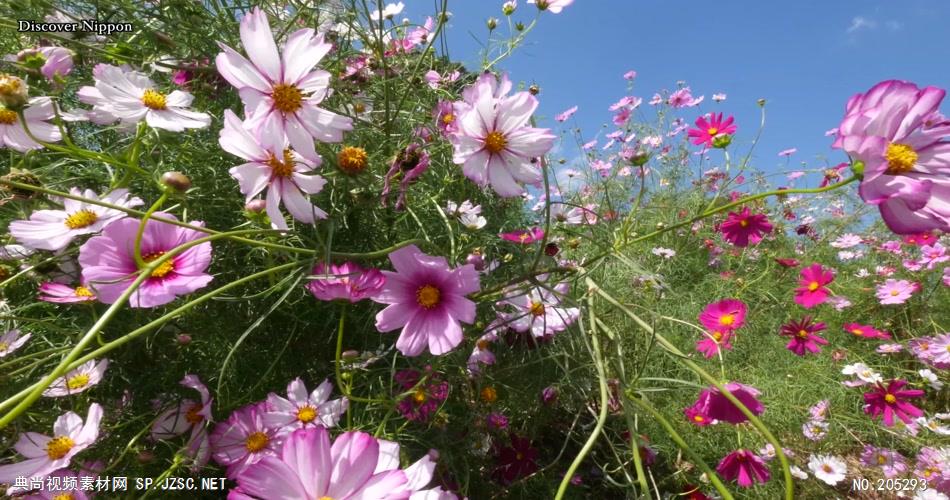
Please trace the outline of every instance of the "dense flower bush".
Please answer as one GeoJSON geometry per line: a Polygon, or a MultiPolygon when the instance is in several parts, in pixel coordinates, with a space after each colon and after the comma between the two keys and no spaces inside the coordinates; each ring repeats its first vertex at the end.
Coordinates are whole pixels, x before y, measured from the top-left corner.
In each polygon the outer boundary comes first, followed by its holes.
{"type": "Polygon", "coordinates": [[[830,142],[841,164],[821,170],[818,188],[793,187],[808,171],[787,172],[786,185],[773,187],[750,163],[753,128],[730,115],[725,93],[698,97],[685,83],[646,98],[633,95],[636,71],[620,74],[628,90],[609,108],[611,128],[602,138],[566,124],[578,110],[577,105],[549,119],[537,114],[541,90],[497,68],[539,22],[570,15],[572,0],[505,1],[499,7],[511,31],[488,19],[493,42],[480,69],[456,63],[444,56],[445,4],[425,18],[398,20],[405,5],[325,0],[308,7],[267,3],[247,8],[228,2],[105,4],[92,13],[84,2],[54,10],[30,2],[2,7],[3,18],[57,21],[137,16],[151,21],[135,34],[3,33],[0,81],[0,295],[0,492],[12,497],[69,499],[128,497],[265,499],[650,498],[827,498],[850,495],[853,479],[903,479],[907,497],[946,498],[950,493],[949,334],[950,122],[940,111],[945,90],[886,80],[851,97],[830,142]],[[220,489],[187,492],[93,489],[88,485],[107,478],[220,477],[220,489]],[[555,145],[576,141],[581,157],[569,162],[555,145]]]}

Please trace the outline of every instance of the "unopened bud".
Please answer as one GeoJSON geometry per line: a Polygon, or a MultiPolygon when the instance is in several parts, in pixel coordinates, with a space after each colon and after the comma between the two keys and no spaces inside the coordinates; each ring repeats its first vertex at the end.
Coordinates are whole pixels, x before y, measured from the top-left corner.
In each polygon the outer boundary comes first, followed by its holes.
{"type": "Polygon", "coordinates": [[[355,350],[346,350],[341,353],[341,359],[349,361],[352,360],[357,359],[359,356],[359,351],[355,350]]]}
{"type": "Polygon", "coordinates": [[[489,18],[488,18],[486,22],[487,28],[491,31],[497,28],[498,22],[497,18],[491,17],[489,18]]]}
{"type": "Polygon", "coordinates": [[[723,149],[727,148],[731,144],[732,140],[732,135],[726,134],[722,134],[724,135],[719,135],[713,138],[713,148],[723,149]]]}
{"type": "Polygon", "coordinates": [[[180,193],[183,193],[190,189],[192,184],[190,178],[181,172],[173,171],[163,173],[160,180],[161,184],[180,193]]]}
{"type": "Polygon", "coordinates": [[[186,346],[190,344],[193,340],[190,334],[185,333],[181,333],[176,336],[176,343],[181,346],[186,346]]]}
{"type": "Polygon", "coordinates": [[[640,150],[635,151],[630,158],[631,164],[635,166],[642,166],[648,162],[651,156],[646,151],[640,150]]]}
{"type": "Polygon", "coordinates": [[[533,85],[529,86],[528,90],[531,95],[538,95],[540,92],[540,87],[536,84],[531,84],[533,85]]]}
{"type": "Polygon", "coordinates": [[[503,4],[502,9],[504,15],[509,16],[514,13],[517,7],[516,1],[512,0],[511,1],[507,1],[503,4]]]}
{"type": "Polygon", "coordinates": [[[142,450],[144,451],[139,452],[136,457],[137,461],[141,464],[147,464],[152,462],[155,460],[155,456],[153,452],[146,450],[142,450]]]}
{"type": "Polygon", "coordinates": [[[27,103],[29,87],[21,78],[12,75],[0,74],[0,104],[7,108],[4,112],[12,112],[20,109],[27,103]]]}
{"type": "Polygon", "coordinates": [[[260,213],[266,209],[266,201],[262,199],[255,199],[246,203],[245,210],[251,213],[260,213]]]}
{"type": "Polygon", "coordinates": [[[521,22],[517,22],[515,25],[515,27],[516,31],[520,32],[524,30],[525,29],[525,25],[521,22]]]}
{"type": "Polygon", "coordinates": [[[466,256],[466,263],[474,266],[477,271],[483,271],[486,266],[483,256],[479,252],[475,252],[466,256]]]}
{"type": "Polygon", "coordinates": [[[757,104],[761,107],[764,107],[766,103],[766,100],[763,98],[761,98],[757,100],[757,104]]]}
{"type": "Polygon", "coordinates": [[[556,256],[560,250],[557,244],[552,242],[553,243],[548,243],[545,247],[544,251],[545,255],[552,257],[556,256]]]}
{"type": "Polygon", "coordinates": [[[852,172],[858,177],[863,177],[865,169],[865,163],[859,160],[853,162],[851,166],[852,172]]]}

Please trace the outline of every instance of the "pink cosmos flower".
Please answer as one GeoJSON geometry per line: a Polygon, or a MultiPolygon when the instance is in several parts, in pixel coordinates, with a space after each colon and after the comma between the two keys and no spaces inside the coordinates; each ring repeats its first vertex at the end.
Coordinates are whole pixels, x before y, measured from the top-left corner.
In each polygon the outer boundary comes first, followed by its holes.
{"type": "Polygon", "coordinates": [[[915,290],[914,284],[909,281],[905,280],[886,279],[885,282],[877,287],[876,295],[882,305],[897,304],[902,304],[908,300],[913,294],[915,290]]]}
{"type": "Polygon", "coordinates": [[[767,464],[757,455],[749,450],[740,449],[730,453],[722,459],[715,470],[727,480],[736,481],[740,487],[750,487],[757,483],[766,483],[770,478],[770,473],[767,464]]]}
{"type": "Polygon", "coordinates": [[[667,103],[674,108],[693,107],[698,105],[704,100],[704,96],[700,96],[699,98],[694,98],[689,87],[683,87],[672,93],[667,100],[667,103]]]}
{"type": "Polygon", "coordinates": [[[109,364],[109,359],[104,359],[98,362],[91,360],[68,372],[63,376],[57,379],[43,392],[43,396],[48,397],[61,397],[68,396],[82,392],[98,384],[101,380],[109,364]]]}
{"type": "Polygon", "coordinates": [[[383,287],[386,281],[384,275],[377,269],[364,269],[354,262],[346,262],[340,265],[334,264],[328,266],[320,261],[311,272],[314,278],[306,286],[316,299],[327,301],[338,300],[345,300],[353,303],[370,298],[379,292],[383,287]]]}
{"type": "Polygon", "coordinates": [[[758,244],[762,239],[762,234],[767,234],[772,232],[773,228],[764,214],[752,214],[748,207],[743,207],[741,213],[729,212],[727,219],[720,226],[720,231],[725,240],[739,247],[746,247],[750,244],[758,244]]]}
{"type": "Polygon", "coordinates": [[[859,192],[866,203],[877,205],[886,224],[894,233],[905,234],[936,229],[950,230],[950,182],[946,179],[950,170],[950,148],[946,140],[950,133],[950,121],[938,117],[940,104],[945,94],[945,90],[934,87],[919,88],[911,82],[890,80],[879,83],[863,94],[857,94],[849,100],[833,147],[844,149],[851,157],[864,163],[864,172],[859,192]]]}
{"type": "MultiPolygon", "coordinates": [[[[62,137],[58,127],[45,121],[54,118],[55,114],[52,101],[47,97],[37,97],[30,100],[27,108],[22,111],[26,122],[26,126],[32,135],[44,142],[59,142],[62,137]]],[[[31,138],[27,133],[16,112],[8,109],[0,109],[0,147],[7,147],[20,152],[26,152],[32,149],[39,149],[43,146],[31,138]]]]}
{"type": "Polygon", "coordinates": [[[166,95],[155,90],[156,84],[143,74],[130,71],[126,72],[115,66],[104,66],[96,77],[95,88],[103,100],[98,102],[105,111],[127,124],[140,122],[144,119],[149,126],[179,133],[187,128],[203,128],[208,126],[211,120],[209,115],[185,109],[191,105],[193,97],[190,93],[178,90],[166,95]]]}
{"type": "Polygon", "coordinates": [[[449,384],[436,373],[427,372],[427,380],[422,381],[422,374],[418,371],[409,369],[397,371],[393,378],[403,392],[409,392],[409,394],[399,400],[396,406],[397,411],[408,421],[427,422],[437,411],[443,402],[447,399],[449,391],[449,384]]]}
{"type": "Polygon", "coordinates": [[[855,323],[845,323],[843,326],[844,331],[858,337],[868,339],[890,339],[891,335],[886,332],[878,330],[869,325],[862,325],[855,323]]]}
{"type": "Polygon", "coordinates": [[[542,11],[548,11],[554,14],[560,13],[564,7],[571,5],[575,0],[527,0],[527,4],[535,4],[538,9],[542,11]]]}
{"type": "Polygon", "coordinates": [[[478,374],[481,369],[480,365],[493,365],[496,361],[496,357],[491,349],[491,345],[498,340],[498,333],[497,331],[500,326],[501,322],[497,319],[489,324],[485,334],[484,334],[476,340],[474,348],[467,361],[467,370],[470,376],[474,376],[478,374]]]}
{"type": "Polygon", "coordinates": [[[802,431],[804,436],[808,439],[816,442],[822,440],[827,434],[829,425],[826,421],[814,419],[802,425],[802,431]]]}
{"type": "Polygon", "coordinates": [[[826,301],[831,291],[825,287],[834,281],[834,274],[832,270],[815,263],[801,270],[800,274],[799,287],[795,289],[794,301],[798,304],[806,308],[812,308],[826,301]]]}
{"type": "MultiPolygon", "coordinates": [[[[230,492],[228,498],[234,500],[273,499],[312,499],[331,498],[335,500],[384,499],[407,499],[417,492],[422,492],[433,476],[435,462],[427,455],[406,469],[399,469],[399,444],[376,439],[365,432],[351,431],[338,436],[332,444],[327,430],[318,426],[295,431],[287,438],[279,455],[265,457],[245,470],[236,478],[239,488],[230,492]]],[[[419,499],[430,493],[436,498],[455,498],[437,489],[420,494],[419,499]]]]}
{"type": "Polygon", "coordinates": [[[387,206],[391,185],[397,178],[401,177],[399,184],[399,193],[394,207],[397,211],[404,209],[406,202],[406,197],[409,186],[413,183],[427,171],[430,165],[430,156],[418,143],[411,143],[396,156],[385,176],[383,189],[380,194],[382,206],[387,206]]]}
{"type": "Polygon", "coordinates": [[[929,354],[928,361],[935,366],[942,367],[950,366],[950,334],[942,334],[931,338],[929,343],[928,354],[929,354]]]}
{"type": "Polygon", "coordinates": [[[555,116],[555,121],[560,122],[565,122],[578,110],[578,106],[574,106],[555,116]]]}
{"type": "MultiPolygon", "coordinates": [[[[713,420],[722,421],[737,424],[747,421],[746,415],[742,412],[714,386],[702,390],[697,400],[686,412],[692,422],[698,425],[708,425],[713,420]]],[[[729,382],[723,386],[740,402],[749,409],[753,415],[759,415],[765,411],[764,405],[756,398],[762,393],[753,387],[736,382],[729,382]]]]}
{"type": "Polygon", "coordinates": [[[221,75],[238,90],[246,108],[250,127],[264,140],[282,141],[285,135],[295,151],[312,161],[317,161],[318,157],[314,147],[314,138],[323,142],[341,142],[345,131],[352,130],[352,120],[317,106],[329,95],[330,72],[312,69],[333,47],[325,42],[323,34],[315,34],[314,29],[306,28],[291,33],[279,55],[265,12],[256,7],[241,20],[240,31],[241,39],[250,61],[226,45],[218,44],[224,52],[217,54],[216,65],[221,75]]]}
{"type": "Polygon", "coordinates": [[[791,337],[786,348],[799,356],[804,356],[806,351],[813,353],[817,353],[821,350],[819,345],[827,345],[829,341],[817,335],[818,332],[826,329],[826,324],[823,322],[814,323],[809,315],[800,320],[781,325],[780,335],[791,337]]]}
{"type": "Polygon", "coordinates": [[[265,425],[263,415],[267,408],[267,403],[255,403],[234,411],[226,421],[217,424],[210,436],[210,444],[214,460],[227,468],[227,476],[233,479],[250,466],[267,456],[277,456],[282,444],[283,436],[276,427],[265,425]]]}
{"type": "MultiPolygon", "coordinates": [[[[16,463],[0,466],[0,483],[13,484],[16,477],[43,478],[55,471],[69,466],[71,458],[94,443],[98,437],[100,420],[103,414],[103,408],[97,403],[92,403],[89,408],[85,422],[76,413],[68,412],[60,416],[53,425],[53,437],[33,432],[22,433],[14,446],[17,452],[27,459],[16,463]]],[[[22,492],[23,488],[11,486],[6,491],[7,495],[22,492]]]]}
{"type": "Polygon", "coordinates": [[[208,462],[211,449],[206,425],[212,421],[212,407],[213,401],[207,388],[196,375],[188,374],[179,382],[183,386],[198,391],[200,396],[199,403],[189,399],[183,399],[175,406],[168,409],[161,413],[152,425],[150,435],[153,440],[168,440],[190,431],[190,436],[187,442],[185,454],[192,459],[192,470],[198,470],[208,462]]]}
{"type": "Polygon", "coordinates": [[[706,333],[704,331],[704,337],[696,342],[696,350],[704,355],[708,359],[717,356],[723,350],[732,350],[733,346],[729,341],[733,335],[732,331],[728,329],[721,329],[706,333]]]}
{"type": "Polygon", "coordinates": [[[946,248],[941,243],[937,242],[932,245],[925,245],[921,246],[921,258],[919,263],[926,266],[928,270],[932,270],[937,264],[950,260],[950,255],[947,255],[946,248]]]}
{"type": "MultiPolygon", "coordinates": [[[[125,217],[125,213],[121,211],[67,198],[62,200],[64,210],[37,210],[32,213],[30,219],[10,222],[10,233],[26,246],[31,248],[55,251],[63,249],[77,236],[96,233],[112,223],[125,217]]],[[[117,189],[101,197],[91,190],[81,191],[77,188],[70,188],[70,194],[123,207],[133,207],[143,204],[142,200],[136,197],[129,199],[128,189],[117,189]]]]}
{"type": "Polygon", "coordinates": [[[266,188],[266,211],[273,227],[286,230],[288,227],[279,208],[281,202],[295,219],[308,224],[327,217],[326,212],[310,203],[308,196],[320,192],[326,183],[325,179],[318,175],[305,175],[323,162],[318,155],[306,157],[289,148],[287,136],[277,139],[254,135],[246,127],[249,123],[242,123],[232,111],[224,110],[224,126],[220,132],[219,143],[224,150],[249,161],[228,171],[239,183],[241,191],[249,202],[266,188]]]}
{"type": "Polygon", "coordinates": [[[723,113],[712,113],[698,117],[695,122],[696,128],[688,130],[688,135],[694,145],[704,145],[708,148],[713,147],[713,142],[717,137],[734,134],[737,130],[737,126],[733,124],[735,118],[731,116],[723,120],[723,113]]]}
{"type": "Polygon", "coordinates": [[[780,151],[777,156],[784,157],[789,157],[795,153],[797,152],[797,148],[791,148],[780,151]]]}
{"type": "Polygon", "coordinates": [[[450,269],[445,258],[424,254],[413,244],[390,253],[389,258],[396,272],[382,271],[387,280],[383,289],[370,300],[389,305],[376,315],[376,327],[381,333],[403,328],[395,345],[405,356],[418,356],[427,347],[432,355],[441,355],[454,349],[462,340],[461,322],[472,323],[475,318],[475,303],[464,297],[481,289],[478,273],[470,263],[455,269],[450,269]]]}
{"type": "Polygon", "coordinates": [[[920,449],[916,458],[917,462],[913,471],[915,476],[927,482],[929,488],[939,491],[950,491],[950,458],[948,458],[948,450],[946,447],[940,448],[925,446],[920,449]]]}
{"type": "Polygon", "coordinates": [[[90,463],[83,463],[78,466],[78,474],[67,468],[58,469],[47,475],[42,489],[26,496],[16,497],[25,500],[89,500],[97,495],[94,490],[88,489],[88,485],[95,485],[99,477],[99,472],[106,468],[104,463],[97,461],[90,463]],[[87,487],[87,491],[83,491],[83,487],[87,487]]]}
{"type": "Polygon", "coordinates": [[[903,475],[908,469],[908,465],[906,459],[898,452],[894,450],[885,448],[878,448],[871,445],[865,445],[861,457],[862,464],[869,467],[877,467],[881,468],[883,473],[886,478],[892,478],[903,475]]]}
{"type": "Polygon", "coordinates": [[[516,289],[509,291],[504,299],[495,304],[500,308],[507,306],[512,308],[513,312],[500,312],[497,317],[510,328],[518,332],[531,332],[532,337],[539,338],[550,337],[565,330],[579,317],[580,311],[575,307],[565,307],[561,305],[562,300],[569,292],[570,285],[565,282],[554,285],[552,289],[535,287],[527,291],[516,289]]]}
{"type": "Polygon", "coordinates": [[[95,295],[86,287],[81,285],[74,288],[63,284],[52,282],[45,282],[40,285],[38,299],[44,301],[54,303],[73,303],[92,302],[96,301],[95,295]]]}
{"type": "Polygon", "coordinates": [[[926,232],[915,233],[903,236],[902,240],[905,243],[916,246],[932,245],[938,242],[938,238],[930,231],[924,231],[926,232]]]}
{"type": "Polygon", "coordinates": [[[324,380],[318,387],[308,394],[303,381],[299,377],[287,385],[287,399],[271,392],[267,398],[267,405],[262,417],[264,426],[275,429],[281,434],[285,434],[297,429],[315,426],[335,427],[343,413],[348,409],[349,401],[345,398],[328,400],[334,387],[328,380],[324,380]]]}
{"type": "Polygon", "coordinates": [[[506,241],[508,241],[525,245],[534,243],[544,239],[544,231],[539,227],[534,227],[529,230],[525,229],[518,230],[506,233],[499,234],[499,237],[506,241]]]}
{"type": "Polygon", "coordinates": [[[452,138],[454,148],[453,163],[461,164],[464,175],[480,186],[490,185],[502,197],[521,196],[524,192],[523,183],[536,184],[542,180],[541,170],[531,161],[549,152],[555,137],[549,130],[527,126],[529,119],[538,105],[538,100],[526,90],[507,97],[510,84],[505,77],[500,84],[492,73],[485,73],[470,87],[463,92],[464,101],[455,103],[455,110],[458,117],[459,131],[452,138]]]}
{"type": "Polygon", "coordinates": [[[29,64],[29,59],[34,58],[38,58],[43,62],[40,71],[44,77],[51,82],[55,82],[57,77],[61,78],[66,76],[72,71],[73,67],[72,51],[63,47],[49,46],[46,46],[33,49],[27,49],[19,52],[16,56],[16,60],[29,64]]]}
{"type": "Polygon", "coordinates": [[[827,416],[829,411],[830,405],[830,401],[826,399],[820,401],[811,407],[809,409],[809,413],[813,421],[814,420],[824,420],[827,416]]]}
{"type": "Polygon", "coordinates": [[[864,394],[865,405],[864,412],[873,418],[883,414],[883,421],[886,426],[890,427],[894,425],[894,415],[906,424],[912,422],[914,418],[922,416],[924,412],[905,400],[924,397],[924,391],[916,389],[901,389],[908,384],[906,380],[893,379],[885,386],[879,382],[875,387],[875,391],[864,394]]]}
{"type": "Polygon", "coordinates": [[[726,330],[733,331],[743,326],[748,307],[741,300],[735,299],[727,299],[708,304],[700,314],[698,318],[702,325],[711,331],[719,331],[726,330]]]}
{"type": "Polygon", "coordinates": [[[0,337],[0,359],[7,356],[20,348],[31,338],[32,334],[21,335],[20,329],[14,329],[4,332],[0,337]]]}
{"type": "Polygon", "coordinates": [[[627,80],[632,80],[636,78],[637,74],[638,73],[634,70],[629,70],[623,74],[623,78],[627,80]]]}

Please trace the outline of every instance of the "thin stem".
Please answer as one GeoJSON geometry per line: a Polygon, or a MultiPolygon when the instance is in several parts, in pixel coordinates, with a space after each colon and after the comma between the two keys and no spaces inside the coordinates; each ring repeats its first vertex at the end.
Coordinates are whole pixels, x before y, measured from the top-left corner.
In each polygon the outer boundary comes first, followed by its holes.
{"type": "Polygon", "coordinates": [[[140,221],[134,242],[134,258],[138,268],[144,267],[147,263],[143,258],[141,252],[141,244],[147,222],[153,213],[159,209],[164,203],[168,195],[166,190],[159,198],[147,211],[140,221]]]}

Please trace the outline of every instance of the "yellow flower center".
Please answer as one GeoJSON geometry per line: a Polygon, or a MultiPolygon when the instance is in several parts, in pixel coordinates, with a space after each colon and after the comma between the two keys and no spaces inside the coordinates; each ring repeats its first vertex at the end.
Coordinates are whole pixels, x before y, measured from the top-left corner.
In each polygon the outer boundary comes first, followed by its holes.
{"type": "Polygon", "coordinates": [[[440,302],[441,294],[440,290],[434,286],[428,284],[419,288],[416,293],[417,303],[424,308],[429,309],[435,307],[440,302]]]}
{"type": "Polygon", "coordinates": [[[545,315],[545,306],[540,301],[536,301],[531,303],[530,312],[533,316],[538,317],[545,315]]]}
{"type": "Polygon", "coordinates": [[[269,439],[265,433],[261,432],[254,432],[247,437],[245,446],[248,452],[255,453],[260,451],[268,445],[269,439]]]}
{"type": "Polygon", "coordinates": [[[719,323],[722,325],[729,326],[735,323],[735,316],[732,314],[726,314],[721,317],[720,316],[719,323]]]}
{"type": "Polygon", "coordinates": [[[77,390],[82,388],[88,385],[90,380],[89,375],[84,373],[75,375],[67,380],[66,385],[69,390],[77,390]]]}
{"type": "Polygon", "coordinates": [[[412,398],[416,405],[420,405],[426,401],[427,396],[424,390],[420,388],[416,390],[413,394],[412,398]]]}
{"type": "Polygon", "coordinates": [[[4,352],[9,348],[9,344],[4,342],[0,342],[0,352],[4,352]]]}
{"type": "Polygon", "coordinates": [[[77,297],[94,297],[94,295],[87,287],[81,286],[77,286],[74,291],[74,295],[77,297]]]}
{"type": "Polygon", "coordinates": [[[338,167],[344,172],[351,175],[357,174],[363,171],[367,166],[368,160],[368,156],[365,150],[359,147],[347,146],[342,149],[338,155],[338,167]]]}
{"type": "Polygon", "coordinates": [[[887,461],[886,457],[883,455],[878,454],[877,461],[879,465],[882,465],[886,463],[887,461]]]}
{"type": "Polygon", "coordinates": [[[143,104],[147,107],[154,110],[166,110],[166,96],[151,89],[146,89],[141,99],[143,104]]]}
{"type": "Polygon", "coordinates": [[[358,102],[354,104],[354,110],[357,114],[361,114],[365,112],[366,111],[366,107],[364,103],[363,103],[358,102]]]}
{"type": "Polygon", "coordinates": [[[303,97],[302,93],[296,86],[284,84],[278,84],[273,87],[272,96],[275,108],[284,113],[292,113],[300,109],[303,97]]]}
{"type": "Polygon", "coordinates": [[[488,134],[485,139],[485,147],[491,154],[496,154],[504,150],[507,144],[507,140],[503,134],[497,131],[493,131],[488,134]]]}
{"type": "Polygon", "coordinates": [[[859,336],[863,336],[863,330],[859,329],[861,328],[856,328],[851,331],[854,335],[859,336]]]}
{"type": "Polygon", "coordinates": [[[65,219],[64,224],[70,229],[79,229],[87,227],[97,222],[98,218],[97,214],[87,209],[83,209],[71,214],[65,219]]]}
{"type": "Polygon", "coordinates": [[[282,160],[271,154],[270,158],[267,162],[275,176],[287,178],[291,176],[294,171],[294,162],[291,150],[286,148],[283,152],[283,156],[282,160]]]}
{"type": "Polygon", "coordinates": [[[718,128],[715,127],[711,127],[707,129],[707,131],[708,135],[712,136],[716,136],[719,131],[718,128]]]}
{"type": "Polygon", "coordinates": [[[301,422],[306,424],[311,422],[316,419],[317,413],[316,409],[309,405],[301,408],[297,411],[297,419],[301,422]]]}
{"type": "Polygon", "coordinates": [[[18,117],[16,112],[10,110],[4,109],[0,109],[0,124],[10,125],[17,122],[18,117]]]}
{"type": "Polygon", "coordinates": [[[328,496],[323,496],[316,500],[335,500],[332,497],[328,496]]]}
{"type": "Polygon", "coordinates": [[[885,156],[888,166],[886,173],[890,175],[896,175],[903,174],[913,169],[918,160],[918,154],[913,148],[905,144],[892,143],[886,148],[885,156]]]}
{"type": "Polygon", "coordinates": [[[800,329],[797,333],[797,336],[801,338],[807,338],[809,335],[808,331],[804,329],[800,329]]]}
{"type": "Polygon", "coordinates": [[[810,282],[808,286],[808,290],[813,292],[817,290],[820,286],[819,282],[813,281],[811,282],[810,282]]]}
{"type": "Polygon", "coordinates": [[[519,461],[524,459],[524,457],[523,453],[519,452],[517,452],[516,455],[516,460],[520,460],[519,461]]]}
{"type": "Polygon", "coordinates": [[[712,335],[713,339],[718,342],[722,339],[723,335],[721,332],[717,331],[715,331],[712,335]]]}
{"type": "Polygon", "coordinates": [[[826,473],[830,473],[833,472],[833,468],[828,464],[823,464],[822,466],[822,470],[826,473]]]}
{"type": "Polygon", "coordinates": [[[491,386],[485,386],[480,392],[480,396],[483,402],[489,404],[494,403],[497,399],[497,392],[495,388],[491,386]]]}
{"type": "Polygon", "coordinates": [[[744,228],[747,227],[748,227],[749,223],[747,220],[743,219],[739,221],[739,225],[744,228]]]}
{"type": "Polygon", "coordinates": [[[698,422],[702,422],[705,420],[703,416],[701,415],[695,415],[693,418],[694,421],[698,422]]]}
{"type": "Polygon", "coordinates": [[[447,113],[442,116],[442,122],[447,125],[452,123],[456,120],[454,114],[450,113],[447,113]]]}
{"type": "MultiPolygon", "coordinates": [[[[481,339],[476,342],[476,347],[480,350],[485,350],[489,347],[490,343],[489,341],[485,339],[481,339]]],[[[4,350],[2,348],[3,344],[0,344],[0,350],[4,350]]]]}
{"type": "Polygon", "coordinates": [[[887,404],[892,404],[896,403],[897,399],[893,394],[887,393],[884,398],[885,402],[889,403],[887,404]]]}
{"type": "Polygon", "coordinates": [[[75,500],[75,497],[70,493],[62,493],[52,497],[52,500],[75,500]]]}
{"type": "Polygon", "coordinates": [[[899,293],[899,291],[897,290],[892,290],[889,292],[891,296],[897,296],[899,293]]]}
{"type": "Polygon", "coordinates": [[[186,420],[193,425],[200,423],[204,420],[204,416],[199,413],[203,407],[201,404],[195,404],[188,410],[185,416],[186,420]]]}
{"type": "Polygon", "coordinates": [[[69,436],[57,436],[49,441],[46,447],[46,450],[49,460],[57,460],[66,456],[70,450],[74,447],[75,443],[69,436]]]}
{"type": "MultiPolygon", "coordinates": [[[[165,261],[152,271],[150,277],[155,278],[163,278],[170,273],[174,271],[174,267],[173,258],[165,261]]],[[[156,252],[142,257],[147,264],[161,257],[166,252],[156,252]]]]}

